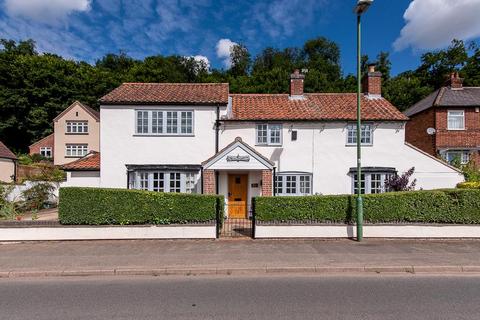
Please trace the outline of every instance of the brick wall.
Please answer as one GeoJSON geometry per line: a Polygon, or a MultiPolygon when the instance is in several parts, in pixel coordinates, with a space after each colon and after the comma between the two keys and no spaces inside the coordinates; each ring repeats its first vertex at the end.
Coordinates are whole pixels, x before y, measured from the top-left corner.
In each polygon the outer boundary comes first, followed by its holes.
{"type": "Polygon", "coordinates": [[[40,154],[40,148],[43,147],[48,147],[52,148],[52,156],[53,158],[54,139],[54,135],[52,134],[40,140],[33,144],[29,147],[29,154],[31,155],[36,154],[40,154]]]}
{"type": "Polygon", "coordinates": [[[272,171],[270,170],[262,170],[262,196],[272,196],[273,194],[273,180],[272,171]]]}
{"type": "Polygon", "coordinates": [[[465,110],[465,130],[453,131],[455,130],[447,130],[447,122],[448,110],[452,110],[452,108],[436,108],[436,126],[437,124],[436,145],[437,149],[446,147],[453,148],[467,148],[480,146],[480,112],[476,112],[474,108],[468,107],[470,108],[458,108],[458,110],[465,110]]]}
{"type": "Polygon", "coordinates": [[[366,76],[362,79],[362,91],[365,93],[376,95],[381,95],[381,80],[382,80],[380,72],[368,72],[366,76]]]}
{"type": "Polygon", "coordinates": [[[215,171],[213,170],[207,169],[203,171],[203,193],[206,194],[215,194],[216,192],[215,175],[215,171]]]}
{"type": "Polygon", "coordinates": [[[431,108],[415,115],[410,118],[406,125],[405,139],[409,143],[434,156],[438,153],[436,151],[435,140],[435,135],[428,135],[426,131],[429,128],[435,128],[435,113],[433,108],[431,108]]]}

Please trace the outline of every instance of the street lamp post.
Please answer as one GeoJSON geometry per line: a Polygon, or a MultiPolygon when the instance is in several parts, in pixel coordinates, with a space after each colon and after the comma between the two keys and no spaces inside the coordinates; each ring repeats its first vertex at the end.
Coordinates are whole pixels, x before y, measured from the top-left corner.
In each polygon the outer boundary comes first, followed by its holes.
{"type": "Polygon", "coordinates": [[[367,11],[369,7],[373,2],[373,0],[358,0],[354,10],[357,16],[357,129],[356,133],[357,151],[357,193],[356,204],[357,226],[356,224],[357,232],[357,241],[362,241],[363,237],[363,200],[361,192],[361,185],[362,181],[361,177],[362,173],[361,162],[361,15],[367,11]]]}

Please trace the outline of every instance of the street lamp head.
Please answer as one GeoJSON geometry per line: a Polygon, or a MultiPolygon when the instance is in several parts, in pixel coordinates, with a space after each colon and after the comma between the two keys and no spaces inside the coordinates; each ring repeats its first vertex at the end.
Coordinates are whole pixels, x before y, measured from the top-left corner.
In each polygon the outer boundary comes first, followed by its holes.
{"type": "Polygon", "coordinates": [[[358,15],[365,13],[373,2],[373,0],[358,0],[356,5],[354,8],[354,13],[356,13],[358,15]]]}

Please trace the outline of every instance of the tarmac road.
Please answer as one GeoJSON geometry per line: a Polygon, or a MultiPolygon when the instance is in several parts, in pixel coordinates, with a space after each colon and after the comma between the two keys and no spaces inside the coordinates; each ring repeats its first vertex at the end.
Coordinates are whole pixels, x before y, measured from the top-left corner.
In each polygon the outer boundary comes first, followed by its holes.
{"type": "Polygon", "coordinates": [[[384,320],[419,319],[480,319],[480,276],[375,275],[361,276],[355,275],[327,276],[285,275],[281,276],[205,276],[115,277],[81,277],[0,279],[0,319],[10,320],[25,319],[33,320],[100,319],[301,319],[380,319],[384,320]]]}

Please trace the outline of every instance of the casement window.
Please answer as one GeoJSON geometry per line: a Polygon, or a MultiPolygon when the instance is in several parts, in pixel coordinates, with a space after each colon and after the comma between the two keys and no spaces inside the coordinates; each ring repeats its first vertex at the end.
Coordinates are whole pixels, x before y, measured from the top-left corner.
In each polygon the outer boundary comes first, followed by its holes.
{"type": "Polygon", "coordinates": [[[66,133],[73,134],[83,134],[88,133],[88,121],[67,121],[66,124],[66,133]]]}
{"type": "Polygon", "coordinates": [[[446,152],[444,156],[445,160],[452,164],[452,163],[457,162],[461,164],[467,164],[470,160],[470,152],[467,150],[451,150],[446,152]]]}
{"type": "Polygon", "coordinates": [[[161,110],[136,110],[136,134],[143,135],[193,135],[193,111],[161,110]]]}
{"type": "Polygon", "coordinates": [[[275,175],[275,194],[281,196],[289,196],[310,195],[312,192],[312,175],[309,173],[280,173],[275,175]]]}
{"type": "Polygon", "coordinates": [[[448,110],[448,116],[447,114],[448,124],[448,130],[465,130],[465,114],[464,110],[448,110]]]}
{"type": "Polygon", "coordinates": [[[86,144],[67,144],[66,147],[66,156],[69,157],[81,157],[85,156],[88,152],[88,145],[86,144]]]}
{"type": "Polygon", "coordinates": [[[52,148],[50,147],[41,147],[40,150],[40,155],[41,155],[46,158],[51,158],[52,156],[52,148]]]}
{"type": "MultiPolygon", "coordinates": [[[[361,133],[361,144],[364,145],[372,145],[373,143],[373,129],[372,124],[362,124],[361,127],[362,128],[361,133]]],[[[347,127],[347,145],[356,145],[357,141],[357,125],[355,124],[349,124],[347,127]]]]}
{"type": "MultiPolygon", "coordinates": [[[[385,185],[385,180],[393,173],[381,172],[367,172],[361,174],[361,184],[360,188],[361,194],[370,194],[383,193],[387,191],[385,185]]],[[[353,173],[352,178],[352,193],[357,195],[357,179],[358,175],[353,173]]]]}
{"type": "Polygon", "coordinates": [[[256,144],[259,145],[277,145],[277,146],[282,144],[282,124],[257,124],[256,129],[256,144]]]}
{"type": "Polygon", "coordinates": [[[135,189],[162,192],[189,193],[198,193],[198,174],[193,172],[169,171],[138,171],[136,172],[132,172],[129,176],[131,180],[130,186],[135,189]]]}

